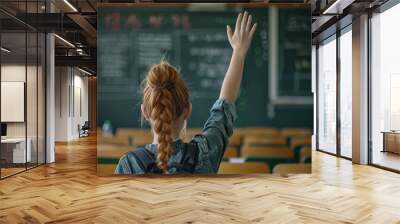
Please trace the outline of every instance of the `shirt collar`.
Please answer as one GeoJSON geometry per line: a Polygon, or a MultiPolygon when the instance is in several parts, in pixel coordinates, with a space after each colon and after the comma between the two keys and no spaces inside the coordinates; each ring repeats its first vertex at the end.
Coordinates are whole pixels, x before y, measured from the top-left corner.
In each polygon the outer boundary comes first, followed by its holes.
{"type": "MultiPolygon", "coordinates": [[[[182,147],[184,143],[183,142],[180,138],[176,139],[172,144],[173,152],[172,154],[176,154],[182,147]]],[[[144,147],[146,148],[152,152],[154,154],[158,153],[157,152],[157,144],[149,144],[144,147]]]]}

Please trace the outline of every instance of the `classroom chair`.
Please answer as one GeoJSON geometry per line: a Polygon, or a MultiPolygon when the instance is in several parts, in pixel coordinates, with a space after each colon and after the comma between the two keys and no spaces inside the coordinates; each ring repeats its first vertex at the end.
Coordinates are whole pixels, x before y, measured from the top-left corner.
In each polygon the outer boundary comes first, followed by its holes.
{"type": "Polygon", "coordinates": [[[133,141],[134,145],[138,146],[139,147],[143,146],[147,144],[151,144],[153,141],[153,136],[150,134],[146,135],[136,136],[133,137],[133,141]]]}
{"type": "Polygon", "coordinates": [[[243,136],[244,132],[243,128],[234,128],[233,132],[234,134],[238,134],[242,136],[243,136]]]}
{"type": "Polygon", "coordinates": [[[115,159],[119,160],[120,157],[130,151],[136,149],[136,147],[132,146],[125,146],[109,144],[98,144],[97,147],[97,158],[115,159]]]}
{"type": "Polygon", "coordinates": [[[312,156],[311,147],[309,147],[305,146],[301,148],[300,153],[300,162],[303,163],[311,163],[312,156]]]}
{"type": "Polygon", "coordinates": [[[99,144],[97,147],[97,173],[100,175],[107,175],[114,174],[114,172],[115,168],[118,163],[120,158],[125,154],[130,151],[135,149],[135,147],[127,146],[114,145],[104,144],[99,144]]]}
{"type": "Polygon", "coordinates": [[[242,142],[242,134],[240,132],[236,132],[234,131],[232,135],[229,139],[229,141],[228,145],[233,147],[237,147],[237,148],[241,146],[242,142]]]}
{"type": "Polygon", "coordinates": [[[239,129],[243,130],[241,131],[250,132],[274,132],[278,130],[277,128],[273,127],[244,127],[239,129]]]}
{"type": "Polygon", "coordinates": [[[241,156],[244,157],[257,157],[278,158],[288,158],[292,159],[294,156],[293,150],[289,148],[285,147],[256,147],[244,146],[241,151],[241,156]]]}
{"type": "Polygon", "coordinates": [[[286,137],[303,136],[311,136],[312,134],[312,130],[307,128],[282,128],[280,134],[281,132],[281,136],[286,138],[286,137]]]}
{"type": "Polygon", "coordinates": [[[293,150],[295,157],[294,155],[294,159],[296,162],[300,162],[300,153],[302,148],[305,147],[311,147],[311,145],[310,140],[307,140],[303,141],[298,141],[294,144],[292,145],[295,145],[290,148],[293,150]]]}
{"type": "Polygon", "coordinates": [[[182,131],[180,135],[181,139],[185,142],[189,142],[195,135],[200,134],[202,133],[202,129],[200,128],[190,128],[183,131],[182,131]]]}
{"type": "Polygon", "coordinates": [[[193,136],[197,134],[201,134],[202,132],[202,128],[187,128],[185,132],[187,133],[185,134],[191,135],[193,136]]]}
{"type": "Polygon", "coordinates": [[[226,159],[239,157],[237,148],[235,147],[230,147],[228,146],[225,151],[223,158],[226,159]]]}
{"type": "Polygon", "coordinates": [[[116,131],[116,135],[123,136],[134,136],[151,135],[151,131],[150,128],[118,128],[116,131]]]}
{"type": "Polygon", "coordinates": [[[153,139],[150,129],[127,128],[126,128],[118,128],[116,132],[116,136],[125,137],[129,138],[131,145],[142,146],[152,143],[153,139]]]}
{"type": "Polygon", "coordinates": [[[294,155],[293,150],[292,150],[287,147],[250,147],[244,146],[241,152],[241,156],[244,157],[246,162],[262,162],[268,164],[269,164],[270,169],[271,171],[274,167],[274,166],[280,163],[292,163],[296,160],[294,160],[294,155]]]}
{"type": "Polygon", "coordinates": [[[275,166],[279,164],[288,163],[293,163],[296,161],[292,158],[278,157],[262,157],[256,156],[254,157],[246,157],[244,161],[247,162],[261,162],[269,165],[269,170],[271,170],[272,171],[275,166]]]}
{"type": "Polygon", "coordinates": [[[249,127],[247,128],[241,128],[240,131],[244,137],[251,136],[256,137],[260,136],[261,137],[273,137],[280,136],[280,133],[278,129],[269,127],[249,127]]]}
{"type": "Polygon", "coordinates": [[[302,137],[294,137],[290,139],[290,146],[292,149],[298,146],[311,146],[311,136],[306,136],[302,137]]]}
{"type": "Polygon", "coordinates": [[[279,137],[267,137],[269,136],[261,137],[247,136],[244,138],[243,145],[246,146],[272,146],[276,145],[285,146],[287,143],[286,139],[279,137]]]}
{"type": "Polygon", "coordinates": [[[115,169],[117,165],[118,164],[97,164],[97,174],[102,175],[113,175],[115,171],[115,169]]]}
{"type": "MultiPolygon", "coordinates": [[[[181,139],[185,142],[189,142],[195,135],[203,133],[201,128],[191,128],[184,131],[181,134],[181,139]]],[[[234,131],[233,135],[229,138],[229,142],[228,144],[229,146],[238,147],[241,145],[241,134],[234,131]]]]}
{"type": "Polygon", "coordinates": [[[261,162],[251,162],[237,163],[221,162],[218,172],[218,174],[255,174],[266,173],[270,173],[269,167],[268,164],[261,162]]]}
{"type": "Polygon", "coordinates": [[[280,134],[278,133],[280,132],[272,133],[265,133],[262,132],[258,133],[244,133],[243,135],[243,139],[248,138],[258,138],[262,139],[260,138],[266,139],[277,138],[281,138],[280,134]]]}
{"type": "Polygon", "coordinates": [[[233,134],[229,139],[228,146],[233,146],[231,147],[239,148],[242,144],[242,135],[237,133],[233,133],[233,134]]]}
{"type": "Polygon", "coordinates": [[[102,136],[103,134],[103,132],[101,128],[97,128],[96,131],[96,135],[98,136],[102,136]]]}
{"type": "Polygon", "coordinates": [[[116,145],[129,146],[133,145],[132,142],[128,136],[113,136],[109,137],[107,136],[103,136],[99,134],[97,136],[97,143],[100,144],[107,144],[116,145]]]}
{"type": "Polygon", "coordinates": [[[276,165],[273,169],[273,173],[276,174],[286,175],[289,174],[304,174],[311,173],[311,163],[306,163],[308,164],[302,163],[294,163],[290,164],[280,164],[276,165]]]}

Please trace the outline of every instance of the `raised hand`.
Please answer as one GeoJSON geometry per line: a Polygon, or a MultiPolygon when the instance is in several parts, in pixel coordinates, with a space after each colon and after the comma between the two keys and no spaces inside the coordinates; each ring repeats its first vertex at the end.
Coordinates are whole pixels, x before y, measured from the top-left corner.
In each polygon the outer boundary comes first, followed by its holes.
{"type": "Polygon", "coordinates": [[[235,29],[233,32],[231,27],[227,24],[227,34],[229,42],[233,49],[235,51],[239,54],[244,55],[246,54],[252,40],[252,38],[256,30],[257,24],[258,23],[256,23],[252,25],[252,17],[249,13],[245,11],[244,13],[239,13],[239,14],[236,21],[235,29]]]}

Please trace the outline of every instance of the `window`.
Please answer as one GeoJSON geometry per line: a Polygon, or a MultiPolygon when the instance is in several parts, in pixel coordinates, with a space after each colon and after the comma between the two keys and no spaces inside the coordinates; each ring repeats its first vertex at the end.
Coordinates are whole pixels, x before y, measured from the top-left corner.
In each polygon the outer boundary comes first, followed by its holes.
{"type": "Polygon", "coordinates": [[[371,123],[370,128],[372,147],[372,162],[373,164],[397,170],[400,170],[400,113],[400,105],[399,101],[400,89],[400,66],[398,54],[400,51],[399,39],[400,41],[400,30],[398,27],[398,21],[400,21],[400,6],[399,4],[379,14],[375,14],[371,19],[371,35],[372,44],[371,55],[372,63],[371,82],[370,117],[371,123]]]}
{"type": "MultiPolygon", "coordinates": [[[[12,17],[6,14],[1,12],[0,17],[9,23],[0,22],[0,78],[1,86],[0,109],[2,116],[0,120],[1,125],[0,164],[0,178],[4,178],[37,166],[41,164],[45,163],[45,67],[44,69],[46,55],[45,48],[45,35],[39,31],[26,25],[12,17]],[[14,109],[10,109],[12,105],[14,109]]],[[[37,1],[33,2],[18,2],[18,13],[39,13],[44,11],[40,8],[46,2],[42,1],[37,1]]],[[[15,5],[13,2],[1,2],[0,6],[15,5]]]]}
{"type": "Polygon", "coordinates": [[[352,158],[352,37],[351,26],[350,26],[342,31],[342,35],[340,37],[340,102],[340,148],[341,156],[352,158]]]}
{"type": "Polygon", "coordinates": [[[318,52],[318,100],[318,149],[324,151],[332,153],[336,153],[336,74],[337,76],[336,67],[336,36],[331,36],[326,42],[319,45],[318,52]]]}

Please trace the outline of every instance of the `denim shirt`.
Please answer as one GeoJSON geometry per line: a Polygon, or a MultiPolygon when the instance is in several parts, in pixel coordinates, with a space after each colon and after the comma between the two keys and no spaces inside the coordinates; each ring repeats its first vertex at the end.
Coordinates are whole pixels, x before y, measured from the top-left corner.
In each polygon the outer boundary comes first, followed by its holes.
{"type": "MultiPolygon", "coordinates": [[[[204,126],[201,133],[193,137],[192,142],[197,143],[198,151],[199,154],[197,163],[195,167],[195,173],[217,173],[222,158],[228,143],[229,138],[233,132],[233,124],[237,117],[237,116],[234,104],[229,103],[223,99],[218,99],[211,108],[209,117],[204,126]]],[[[121,157],[115,171],[115,174],[145,174],[145,171],[141,169],[135,158],[129,154],[127,154],[121,157]]],[[[182,140],[178,139],[173,144],[173,150],[171,157],[168,162],[169,168],[171,164],[180,162],[185,148],[182,140]]],[[[144,147],[155,155],[157,152],[157,145],[153,144],[149,144],[144,147]]],[[[171,168],[167,171],[171,174],[177,173],[176,168],[171,168]]]]}

